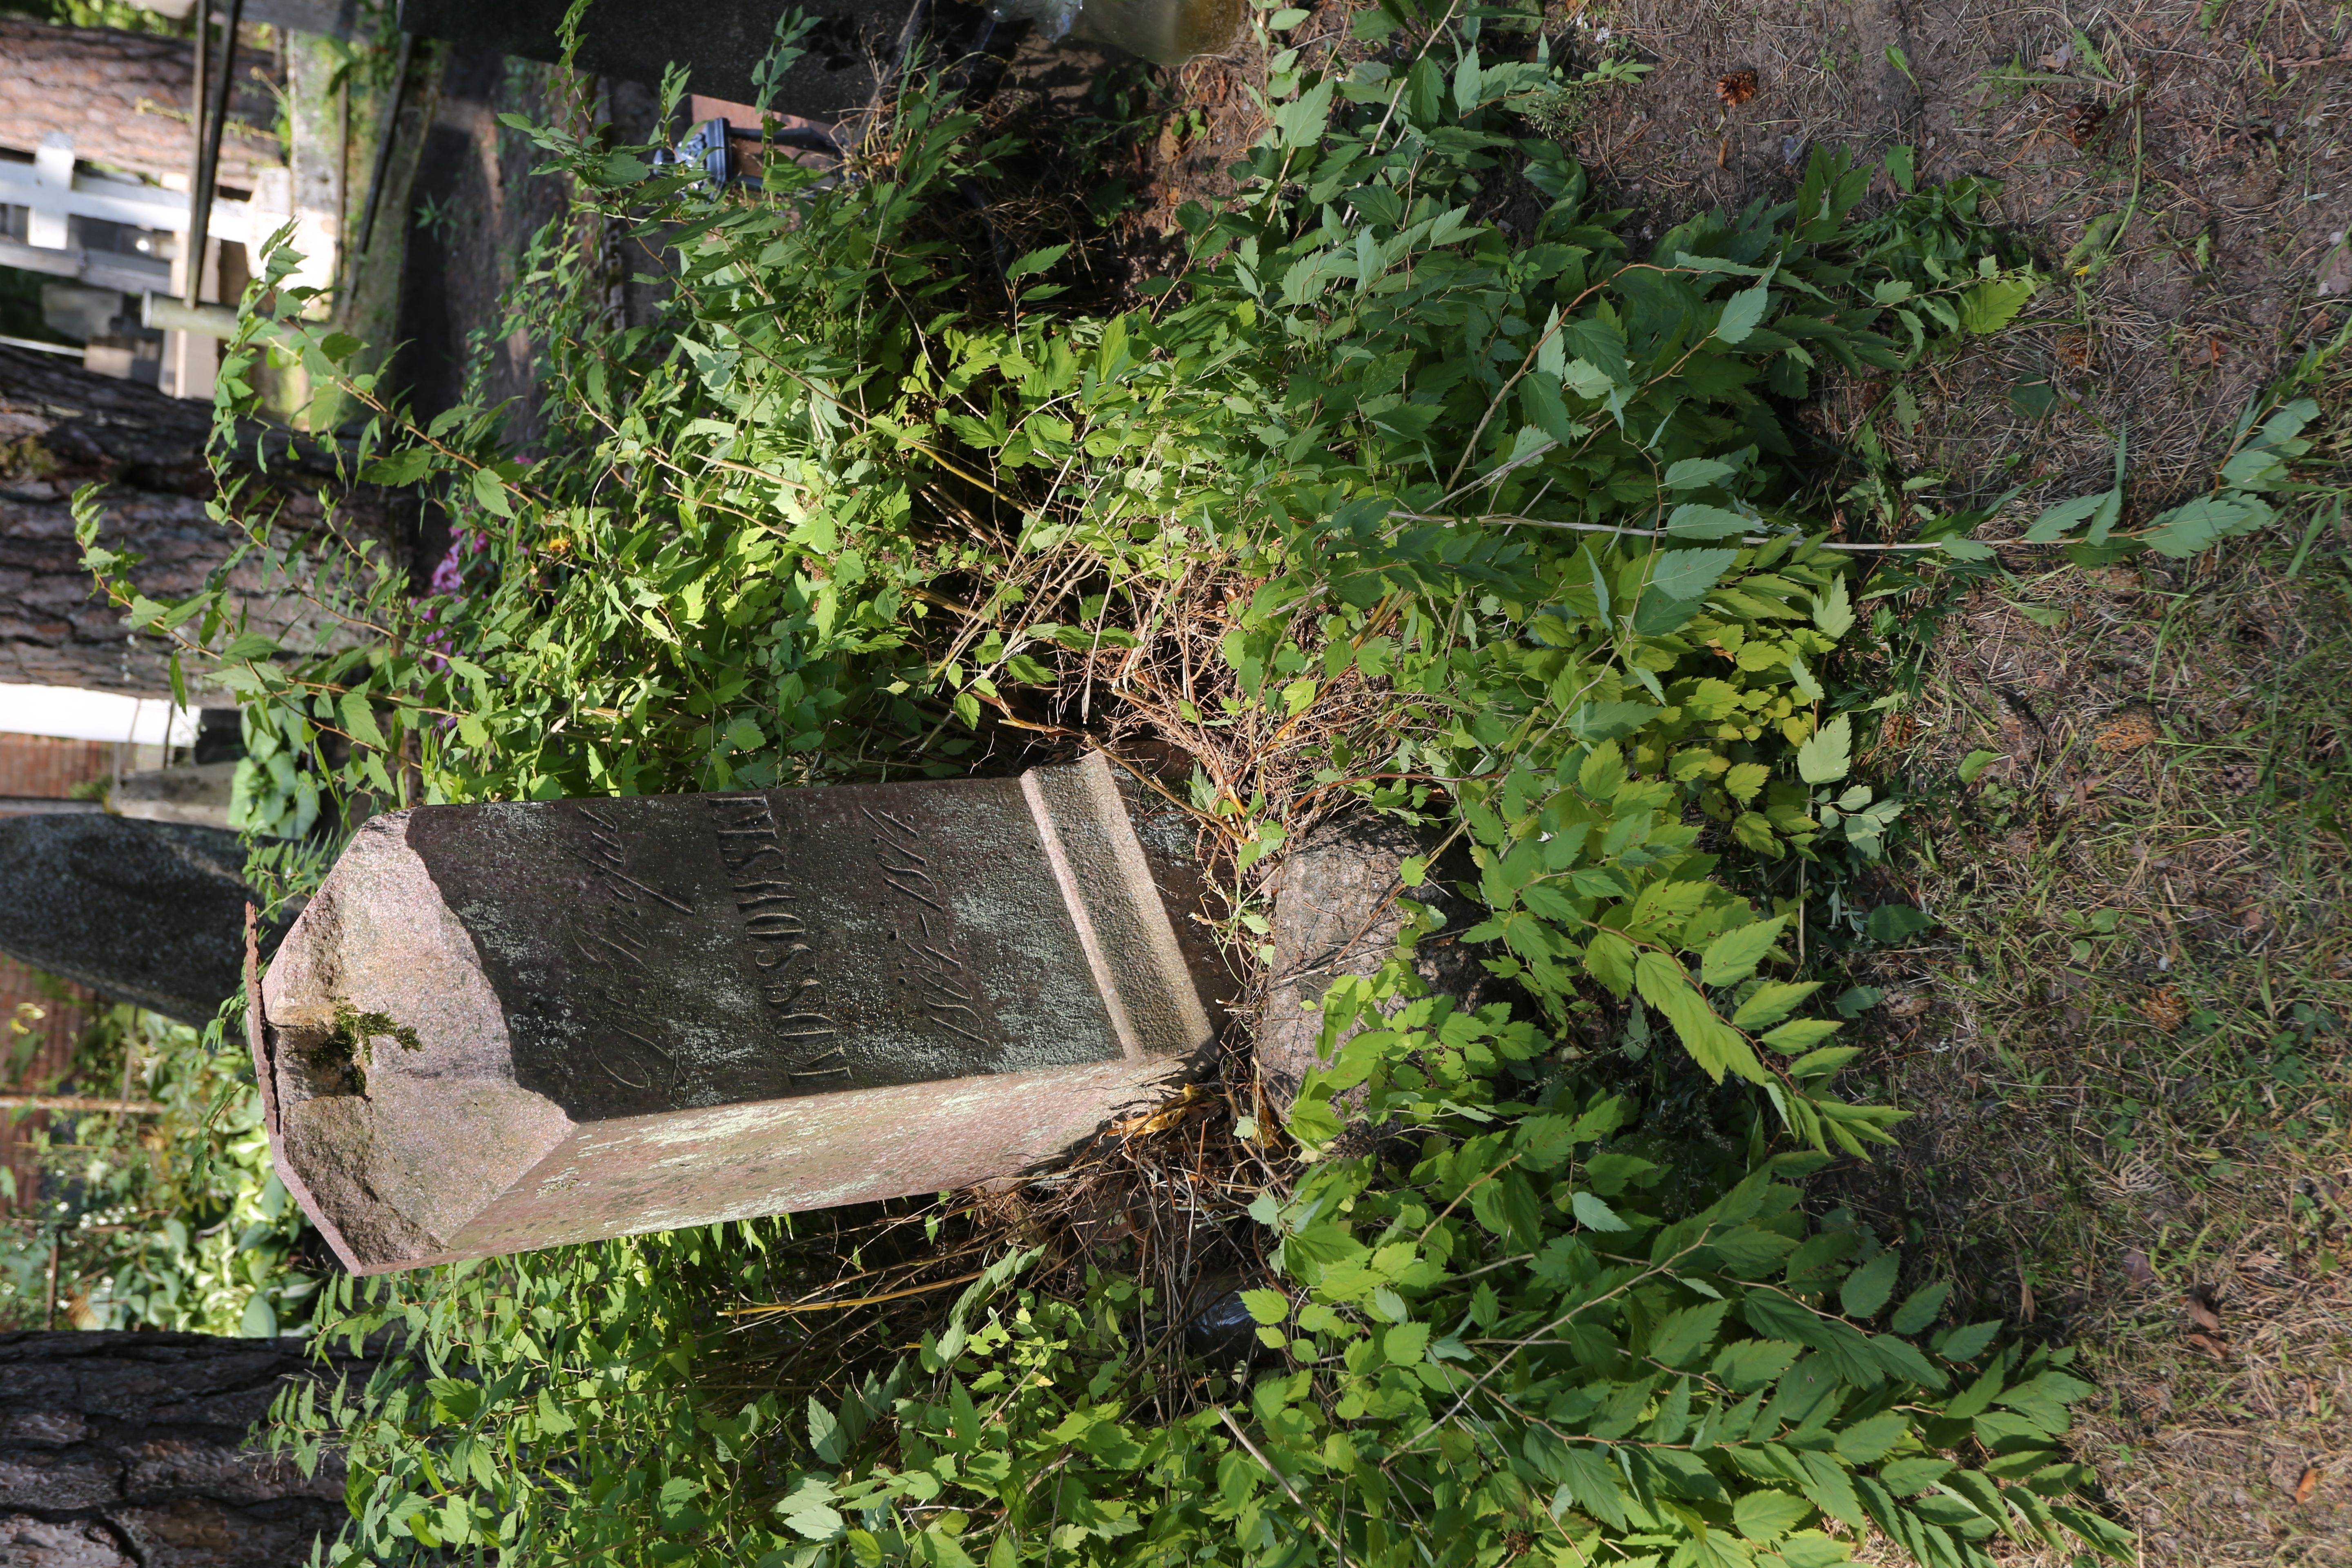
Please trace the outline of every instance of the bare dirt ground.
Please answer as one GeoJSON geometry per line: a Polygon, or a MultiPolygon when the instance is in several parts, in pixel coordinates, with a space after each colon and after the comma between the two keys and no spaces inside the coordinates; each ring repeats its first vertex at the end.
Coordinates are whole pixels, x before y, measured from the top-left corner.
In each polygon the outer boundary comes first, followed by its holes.
{"type": "MultiPolygon", "coordinates": [[[[2342,788],[2351,647],[2344,530],[2315,496],[2271,533],[2185,565],[2153,557],[2087,570],[2026,555],[1952,605],[1872,763],[1917,803],[1898,881],[1943,924],[1916,950],[1866,960],[1863,976],[1884,988],[1875,1088],[1918,1114],[1887,1171],[1858,1184],[1992,1313],[2078,1345],[2105,1393],[2084,1415],[2077,1445],[2155,1564],[2352,1562],[2352,1289],[2347,1285],[2352,987],[2342,788]],[[1964,786],[1960,764],[1979,751],[1993,758],[1964,786]]],[[[1585,48],[1627,47],[1655,68],[1639,87],[1601,99],[1572,137],[1580,155],[1630,207],[1635,242],[1696,208],[1784,195],[1811,145],[1842,142],[1866,158],[1908,143],[1927,180],[1976,173],[2003,181],[1996,211],[2053,277],[2018,327],[1908,379],[1916,424],[1882,381],[1835,388],[1820,412],[1839,435],[1874,431],[1905,473],[1942,475],[1941,493],[1979,499],[2029,480],[2024,507],[2105,487],[2124,440],[2137,518],[2201,486],[2248,400],[2342,323],[2352,185],[2344,132],[2352,19],[2332,6],[2210,0],[2116,6],[1778,3],[1701,5],[1633,1],[1583,14],[1585,48]],[[1754,70],[1756,96],[1727,109],[1717,81],[1754,70]]],[[[2327,384],[2323,426],[2341,457],[2347,399],[2327,384]]]]}
{"type": "MultiPolygon", "coordinates": [[[[2320,495],[2288,510],[2283,527],[2186,565],[2147,556],[2089,570],[2019,552],[2000,581],[1889,602],[1889,611],[1945,616],[1881,732],[1872,768],[1914,803],[1893,881],[1942,923],[1913,950],[1863,958],[1856,976],[1887,994],[1866,1025],[1880,1048],[1857,1092],[1915,1110],[1901,1152],[1848,1185],[1990,1315],[2077,1346],[2104,1393],[2082,1412],[2077,1446],[2155,1565],[2352,1563],[2352,901],[2344,748],[2352,726],[2352,581],[2336,503],[2320,495]]],[[[2132,520],[2201,489],[2247,403],[2344,321],[2352,212],[2352,13],[2296,0],[2159,0],[2119,5],[1817,0],[1569,0],[1546,13],[1555,58],[1623,54],[1653,68],[1638,85],[1597,95],[1568,139],[1627,219],[1633,251],[1693,210],[1789,196],[1812,147],[1843,144],[1867,163],[1910,145],[1923,182],[1975,174],[2001,182],[1993,210],[2052,279],[2012,329],[1908,376],[1832,387],[1816,414],[1849,444],[1868,427],[1903,474],[1940,476],[1931,495],[1982,500],[2025,481],[2013,528],[2048,501],[2105,487],[2125,443],[2132,520]],[[1752,70],[1755,94],[1731,108],[1718,84],[1752,70]]],[[[1160,98],[1134,153],[1144,202],[1123,237],[1139,259],[1166,239],[1181,200],[1213,197],[1265,121],[1246,90],[1264,67],[1246,40],[1223,56],[1155,75],[1160,98]]],[[[1310,58],[1342,43],[1354,5],[1339,0],[1289,36],[1310,58]]],[[[2323,456],[2346,456],[2352,397],[2321,384],[2323,456]]]]}

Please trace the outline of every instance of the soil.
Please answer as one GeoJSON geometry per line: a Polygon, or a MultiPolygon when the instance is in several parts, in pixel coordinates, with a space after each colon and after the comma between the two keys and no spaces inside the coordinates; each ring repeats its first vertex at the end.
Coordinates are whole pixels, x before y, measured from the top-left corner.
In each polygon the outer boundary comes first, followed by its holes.
{"type": "MultiPolygon", "coordinates": [[[[2340,843],[2296,826],[2292,789],[2341,766],[2342,731],[2291,712],[2314,658],[2348,645],[2323,599],[2346,584],[2340,531],[2296,570],[2265,553],[2229,566],[2120,565],[1979,587],[1946,621],[1912,705],[1888,722],[1871,766],[1948,815],[1895,874],[1948,931],[1860,975],[1888,993],[1870,1026],[1885,1097],[1925,1109],[1868,1201],[1995,1313],[2082,1345],[2106,1403],[2084,1415],[2080,1449],[2158,1563],[2338,1562],[2345,1530],[2352,1237],[2300,1215],[2352,1188],[2341,1156],[2200,1052],[2200,1009],[2254,1037],[2304,1002],[2347,1013],[2340,843]],[[1963,756],[1991,752],[1969,796],[1955,781],[1963,756]],[[2082,937],[2067,920],[2110,910],[2122,925],[2082,937]]],[[[1941,474],[1953,500],[2032,482],[2017,510],[2105,486],[2126,442],[2132,523],[2202,483],[2240,412],[2299,352],[2335,334],[2352,280],[2352,184],[2341,127],[2352,100],[2352,16],[2300,0],[2162,0],[2071,12],[1978,0],[1935,7],[1885,0],[1570,0],[1546,12],[1553,53],[1580,64],[1627,47],[1649,75],[1596,96],[1567,134],[1635,250],[1693,210],[1790,196],[1811,148],[1843,144],[1865,162],[1910,145],[1922,180],[1998,179],[1994,213],[2052,279],[2014,328],[1908,375],[1915,425],[1885,378],[1831,388],[1818,412],[1835,437],[1872,430],[1906,473],[1941,474]],[[1754,94],[1727,108],[1718,83],[1753,71],[1754,94]]],[[[1220,56],[1150,71],[1097,47],[1024,43],[984,110],[991,130],[1037,137],[1105,113],[1135,128],[1131,146],[1046,149],[995,182],[967,240],[1007,258],[1069,239],[1082,283],[1111,295],[1180,255],[1175,209],[1230,191],[1229,169],[1265,129],[1260,53],[1244,36],[1220,56]],[[1100,247],[1081,243],[1122,182],[1140,197],[1100,247]]],[[[535,159],[494,117],[538,88],[478,65],[452,73],[421,184],[452,217],[427,229],[411,337],[421,403],[454,400],[472,363],[492,395],[528,389],[530,351],[487,330],[540,210],[521,176],[535,159]]],[[[1312,62],[1345,42],[1355,4],[1326,0],[1288,39],[1312,62]]]]}
{"type": "MultiPolygon", "coordinates": [[[[1942,916],[1942,932],[1861,970],[1887,997],[1864,1026],[1876,1045],[1861,1096],[1916,1108],[1900,1149],[1844,1189],[1987,1316],[2078,1347],[2104,1393],[2082,1411],[2077,1448],[2155,1564],[2341,1562],[2352,1506],[2342,1468],[2348,1371],[2343,1018],[2352,1009],[2341,840],[2326,828],[2328,776],[2342,767],[2343,528],[2305,533],[2300,512],[2287,536],[2185,566],[2151,558],[2084,572],[2031,561],[1954,602],[1869,766],[1912,798],[1924,832],[1891,869],[1898,891],[1942,916]],[[1955,781],[1973,751],[1992,753],[1969,789],[1955,781]]],[[[1869,427],[1903,473],[1941,475],[1934,495],[1982,501],[2022,481],[2012,528],[2047,502],[2105,487],[2125,443],[2131,523],[2204,486],[2242,412],[2305,350],[2336,336],[2352,285],[2352,187],[2343,126],[2352,98],[2352,16],[2295,1],[2171,0],[2071,11],[1997,3],[1572,1],[1546,12],[1553,55],[1582,66],[1612,50],[1652,68],[1640,84],[1599,93],[1567,135],[1634,252],[1693,211],[1789,198],[1813,148],[1843,145],[1862,163],[1909,145],[1923,182],[1973,174],[2000,182],[1991,212],[2052,280],[2014,328],[1908,376],[1917,423],[1900,418],[1888,378],[1832,386],[1813,413],[1846,445],[1869,427]]],[[[1177,205],[1216,199],[1265,120],[1248,90],[1265,67],[1246,39],[1224,56],[1158,74],[1161,100],[1135,152],[1146,197],[1122,236],[1139,266],[1178,254],[1177,205]]],[[[1355,5],[1326,3],[1287,39],[1307,56],[1363,53],[1345,37],[1355,5]]],[[[2342,441],[2342,387],[2328,388],[2323,441],[2342,441]]],[[[1898,198],[1882,173],[1866,205],[1898,198]]]]}
{"type": "MultiPolygon", "coordinates": [[[[1913,381],[1925,420],[1919,432],[1887,431],[1908,467],[2011,482],[2042,473],[2080,487],[2111,471],[2116,437],[2126,437],[2139,490],[2151,503],[2200,479],[2215,441],[2287,355],[2336,321],[2319,308],[2352,217],[2340,124],[2352,86],[2341,13],[2290,2],[2260,9],[2241,0],[2158,0],[2079,14],[1986,0],[1941,6],[1780,0],[1736,8],[1633,0],[1593,18],[1654,69],[1637,89],[1603,98],[1575,139],[1580,153],[1636,208],[1637,233],[1697,207],[1784,196],[1811,146],[1842,142],[1867,160],[1901,142],[1915,147],[1923,179],[1979,174],[2000,180],[1999,219],[2029,244],[2053,279],[2020,330],[1913,381]],[[1717,79],[1739,68],[1756,71],[1759,91],[1736,110],[1717,100],[1717,79]]],[[[1849,418],[1874,406],[1885,387],[1853,388],[1849,418]]]]}

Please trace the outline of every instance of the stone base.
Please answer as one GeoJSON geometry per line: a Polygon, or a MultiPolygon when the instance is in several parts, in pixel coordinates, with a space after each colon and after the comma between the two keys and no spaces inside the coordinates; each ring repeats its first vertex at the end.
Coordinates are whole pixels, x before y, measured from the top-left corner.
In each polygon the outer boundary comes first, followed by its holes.
{"type": "Polygon", "coordinates": [[[1313,828],[1286,856],[1272,884],[1274,958],[1265,991],[1255,1049],[1263,1086],[1277,1109],[1287,1111],[1307,1071],[1319,1065],[1320,1003],[1336,977],[1374,973],[1391,954],[1403,922],[1399,900],[1435,905],[1446,920],[1445,929],[1423,940],[1416,949],[1416,970],[1433,991],[1449,994],[1475,1007],[1496,1000],[1525,1000],[1486,971],[1478,952],[1462,945],[1454,935],[1480,918],[1477,908],[1454,891],[1450,884],[1476,875],[1465,854],[1450,853],[1418,889],[1406,889],[1399,870],[1404,858],[1430,855],[1444,836],[1365,813],[1328,821],[1313,828]]]}

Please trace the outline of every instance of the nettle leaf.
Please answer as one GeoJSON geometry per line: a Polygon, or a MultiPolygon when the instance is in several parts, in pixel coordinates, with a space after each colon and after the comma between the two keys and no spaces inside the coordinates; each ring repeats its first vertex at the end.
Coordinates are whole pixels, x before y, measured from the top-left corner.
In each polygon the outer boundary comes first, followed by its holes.
{"type": "Polygon", "coordinates": [[[1798,765],[1800,775],[1807,784],[1819,784],[1836,782],[1847,776],[1852,765],[1852,729],[1850,716],[1841,713],[1824,725],[1798,748],[1798,765]]]}
{"type": "Polygon", "coordinates": [[[1850,1275],[1841,1288],[1840,1305],[1849,1317],[1865,1321],[1876,1316],[1890,1297],[1900,1273],[1900,1253],[1889,1248],[1850,1275]]]}
{"type": "MultiPolygon", "coordinates": [[[[1698,599],[1713,587],[1738,558],[1738,551],[1727,549],[1703,549],[1665,552],[1659,556],[1651,584],[1653,590],[1671,600],[1686,601],[1698,599]]],[[[1678,511],[1715,510],[1685,507],[1678,511]]]]}
{"type": "Polygon", "coordinates": [[[2157,516],[2140,540],[2145,545],[2177,560],[2194,556],[2223,540],[2254,531],[2268,522],[2273,514],[2268,503],[2254,495],[2223,491],[2217,495],[2202,497],[2157,516]]]}
{"type": "MultiPolygon", "coordinates": [[[[1696,503],[1685,503],[1675,508],[1665,524],[1667,533],[1678,538],[1710,540],[1736,537],[1759,525],[1752,520],[1717,507],[1696,503]]],[[[1675,597],[1692,597],[1693,594],[1668,589],[1675,597]]],[[[1662,564],[1656,583],[1664,581],[1665,568],[1662,564]]]]}
{"type": "Polygon", "coordinates": [[[1701,982],[1709,986],[1733,985],[1748,977],[1769,952],[1786,923],[1785,917],[1775,917],[1728,931],[1709,944],[1702,960],[1701,982]]]}

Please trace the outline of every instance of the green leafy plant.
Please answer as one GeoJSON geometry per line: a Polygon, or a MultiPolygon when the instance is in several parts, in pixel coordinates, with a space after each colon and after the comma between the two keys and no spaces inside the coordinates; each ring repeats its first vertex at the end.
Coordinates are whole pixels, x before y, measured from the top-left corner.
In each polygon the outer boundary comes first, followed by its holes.
{"type": "Polygon", "coordinates": [[[139,1328],[262,1336],[301,1326],[316,1304],[317,1281],[299,1262],[302,1215],[273,1173],[257,1095],[236,1060],[205,1046],[204,1033],[126,1005],[103,1008],[76,1048],[75,1077],[83,1083],[121,1084],[122,1097],[160,1108],[128,1114],[110,1110],[50,1113],[48,1128],[28,1138],[34,1161],[47,1177],[40,1192],[18,1191],[0,1246],[0,1319],[26,1328],[45,1323],[51,1244],[57,1247],[61,1321],[89,1328],[139,1328]]]}
{"type": "Polygon", "coordinates": [[[257,630],[223,576],[175,605],[136,599],[83,505],[83,544],[133,619],[241,696],[250,752],[239,807],[257,832],[300,831],[352,803],[541,798],[962,773],[988,748],[1166,742],[1196,763],[1165,788],[1195,819],[1243,945],[1263,933],[1258,876],[1292,835],[1343,804],[1433,824],[1469,848],[1479,921],[1455,933],[1525,1000],[1476,1011],[1423,991],[1404,958],[1326,998],[1326,1058],[1287,1119],[1306,1169],[1249,1165],[1260,1361],[1193,1369],[1170,1345],[1174,1301],[1097,1267],[1076,1288],[1027,1276],[1034,1249],[1006,1250],[909,1358],[846,1371],[804,1410],[719,1376],[712,1291],[781,1292],[794,1247],[782,1225],[643,1238],[332,1291],[331,1332],[403,1327],[410,1347],[363,1389],[289,1394],[280,1428],[307,1464],[330,1436],[348,1446],[354,1523],[337,1561],[396,1561],[475,1543],[537,1561],[677,1559],[716,1547],[764,1564],[1173,1560],[1494,1561],[1539,1546],[1559,1562],[1832,1563],[1871,1526],[1937,1565],[1987,1562],[1978,1542],[2003,1532],[2123,1549],[2053,1448],[2074,1385],[2059,1353],[1994,1348],[1991,1325],[1934,1329],[1945,1294],[1916,1284],[1882,1332],[1902,1260],[1850,1216],[1807,1217],[1791,1178],[1888,1137],[1897,1112],[1837,1092],[1847,1047],[1790,963],[1813,870],[1874,857],[1894,814],[1853,782],[1855,706],[1832,661],[1858,641],[1857,557],[1963,545],[1982,512],[1885,511],[1925,537],[1833,541],[1824,455],[1788,416],[1824,374],[1897,370],[2009,321],[2033,291],[1958,185],[1855,221],[1872,171],[1819,152],[1790,202],[1690,218],[1636,261],[1560,147],[1518,135],[1513,107],[1554,85],[1549,66],[1482,52],[1480,25],[1393,0],[1389,59],[1319,73],[1286,57],[1269,79],[1268,129],[1229,204],[1180,209],[1190,258],[1132,310],[1071,309],[1075,240],[998,263],[952,226],[958,185],[1017,153],[914,80],[839,177],[730,195],[566,128],[530,127],[599,224],[551,226],[518,316],[541,345],[554,437],[526,459],[478,405],[414,422],[352,366],[361,344],[310,331],[277,256],[221,372],[231,415],[265,332],[371,416],[354,472],[436,495],[458,535],[426,598],[367,541],[341,541],[331,569],[274,528],[260,485],[231,468],[219,516],[245,532],[240,558],[344,615],[335,636],[303,646],[257,630]],[[1710,1129],[1672,1135],[1594,1077],[1575,1028],[1617,1005],[1664,1020],[1692,1067],[1666,1076],[1710,1129]],[[576,239],[614,221],[677,251],[675,307],[657,329],[603,327],[601,260],[576,239]],[[1477,215],[1512,180],[1540,197],[1542,223],[1508,238],[1477,215]]]}
{"type": "Polygon", "coordinates": [[[2117,438],[2115,483],[2106,490],[2058,502],[2044,509],[2023,535],[2025,542],[2052,543],[2082,530],[2068,552],[2085,563],[2112,559],[2146,548],[2179,560],[2197,555],[2225,540],[2246,534],[2272,521],[2276,514],[2266,496],[2306,492],[2315,488],[2292,479],[2289,466],[2311,447],[2299,433],[2319,413],[2316,402],[2302,396],[2268,409],[2274,400],[2265,397],[2252,404],[2233,432],[2211,491],[2159,513],[2140,529],[2117,531],[2125,503],[2126,442],[2117,438]]]}

